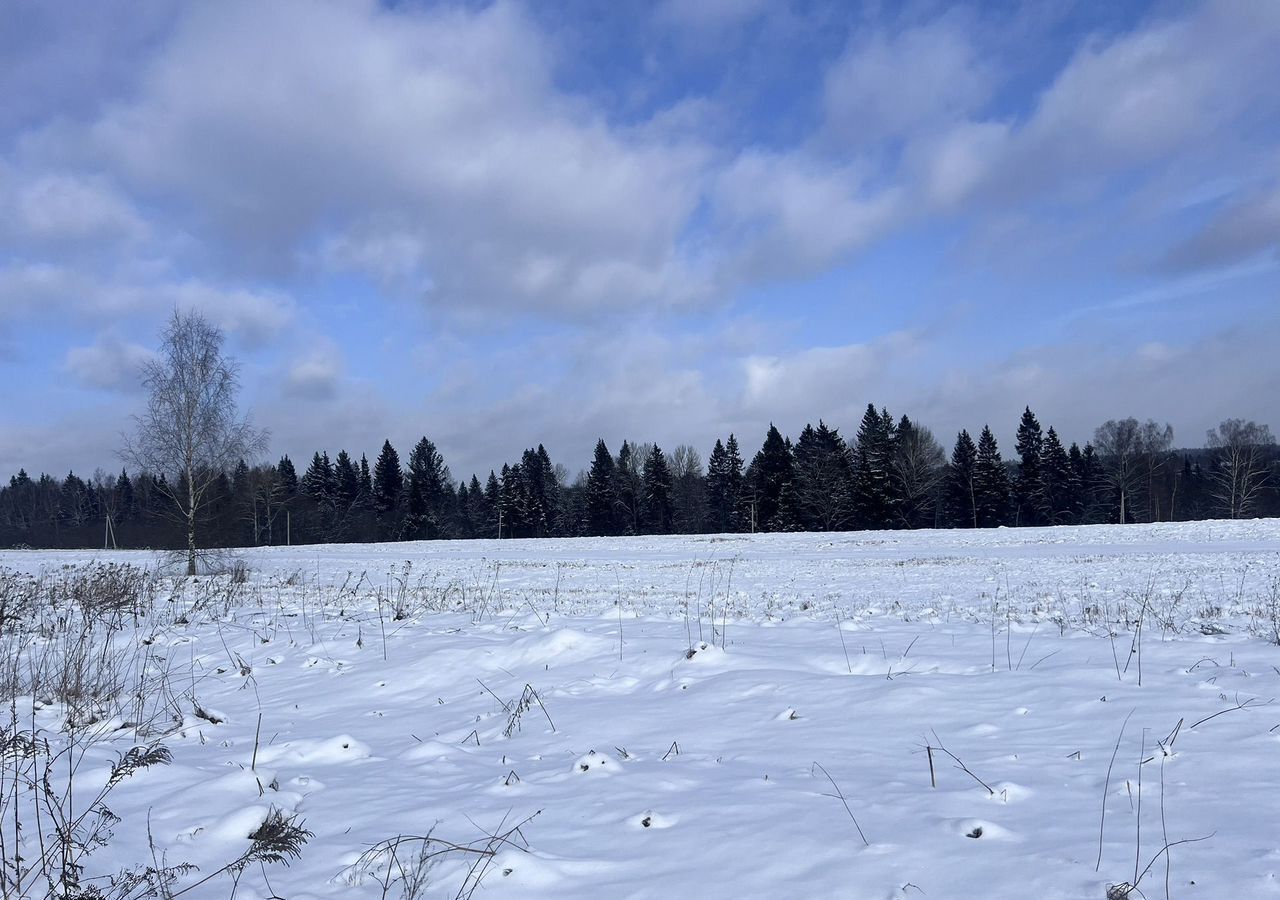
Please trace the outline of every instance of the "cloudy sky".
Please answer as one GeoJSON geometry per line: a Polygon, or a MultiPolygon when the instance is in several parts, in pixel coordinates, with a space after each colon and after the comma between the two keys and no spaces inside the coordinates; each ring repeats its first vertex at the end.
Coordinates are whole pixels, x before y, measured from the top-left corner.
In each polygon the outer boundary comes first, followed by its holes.
{"type": "Polygon", "coordinates": [[[791,434],[820,416],[850,435],[869,400],[930,424],[949,447],[957,429],[990,423],[1007,442],[1026,403],[1070,440],[1084,441],[1103,419],[1132,415],[1172,422],[1179,444],[1200,445],[1206,428],[1229,415],[1280,425],[1280,2],[868,3],[766,0],[505,2],[7,2],[0,33],[0,472],[118,469],[119,435],[141,403],[136,374],[172,309],[201,309],[226,331],[254,420],[272,431],[271,454],[306,459],[317,449],[375,453],[387,436],[403,450],[424,433],[438,443],[456,474],[483,473],[540,441],[573,472],[587,463],[596,438],[694,444],[703,452],[731,429],[753,451],[771,420],[791,434]]]}

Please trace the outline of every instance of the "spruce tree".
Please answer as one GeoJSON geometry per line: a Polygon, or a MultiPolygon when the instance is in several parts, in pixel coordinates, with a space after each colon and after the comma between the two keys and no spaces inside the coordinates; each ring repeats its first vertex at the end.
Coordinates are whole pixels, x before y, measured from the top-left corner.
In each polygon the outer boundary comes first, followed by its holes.
{"type": "Polygon", "coordinates": [[[362,453],[359,469],[359,494],[364,505],[371,504],[373,495],[372,478],[366,455],[362,453]]]}
{"type": "Polygon", "coordinates": [[[995,527],[1007,524],[1010,505],[1010,490],[1008,472],[1000,455],[996,439],[988,426],[984,426],[978,443],[974,474],[975,502],[978,523],[979,527],[995,527]]]}
{"type": "Polygon", "coordinates": [[[947,519],[950,527],[974,528],[978,527],[976,471],[977,448],[966,429],[958,434],[951,456],[947,476],[947,519]]]}
{"type": "Polygon", "coordinates": [[[636,534],[639,527],[642,488],[639,469],[642,463],[635,459],[634,449],[628,441],[624,439],[615,463],[614,474],[615,481],[614,498],[617,520],[615,528],[617,534],[636,534]]]}
{"type": "Polygon", "coordinates": [[[599,439],[596,445],[586,487],[587,526],[588,534],[594,536],[612,535],[616,533],[617,518],[615,508],[615,470],[614,461],[603,440],[599,439]]]}
{"type": "Polygon", "coordinates": [[[374,465],[372,476],[372,496],[374,509],[377,515],[384,537],[395,535],[399,529],[399,523],[396,519],[396,511],[403,492],[404,478],[398,454],[387,439],[374,465]]]}
{"type": "Polygon", "coordinates": [[[451,475],[434,443],[424,436],[417,442],[409,457],[407,482],[405,486],[407,497],[407,513],[404,525],[405,536],[411,539],[438,539],[445,536],[442,530],[447,517],[445,511],[446,490],[451,484],[451,475]]]}
{"type": "Polygon", "coordinates": [[[294,464],[286,453],[276,465],[281,487],[286,497],[295,495],[299,488],[299,481],[294,464]]]}
{"type": "Polygon", "coordinates": [[[491,470],[485,485],[484,494],[487,517],[485,521],[485,537],[502,537],[502,523],[500,518],[501,506],[501,485],[495,472],[491,470]]]}
{"type": "Polygon", "coordinates": [[[643,475],[643,512],[646,533],[668,534],[672,528],[673,509],[672,494],[673,487],[671,474],[664,455],[656,443],[645,460],[643,475]]]}
{"type": "Polygon", "coordinates": [[[726,493],[729,504],[729,513],[732,518],[729,530],[740,532],[746,530],[746,517],[744,483],[745,479],[744,464],[735,435],[731,432],[725,444],[725,473],[726,493]]]}
{"type": "MultiPolygon", "coordinates": [[[[133,484],[128,475],[126,470],[123,469],[117,481],[117,489],[119,500],[116,518],[116,522],[124,522],[133,518],[136,511],[136,499],[133,484]]],[[[26,472],[20,472],[21,476],[26,477],[26,472]]]]}
{"type": "Polygon", "coordinates": [[[868,404],[857,433],[854,454],[855,462],[853,476],[853,510],[858,527],[870,529],[891,528],[896,522],[897,494],[892,478],[892,466],[895,450],[896,425],[886,410],[878,413],[873,404],[868,404]]]}
{"type": "Polygon", "coordinates": [[[311,463],[301,481],[301,489],[303,493],[310,497],[318,504],[322,506],[331,506],[334,501],[336,483],[332,466],[327,453],[316,452],[311,463]]]}
{"type": "Polygon", "coordinates": [[[1043,447],[1043,436],[1039,422],[1028,406],[1024,411],[1017,432],[1015,447],[1019,455],[1018,473],[1013,485],[1013,493],[1015,505],[1015,525],[1037,525],[1042,521],[1041,511],[1043,507],[1041,478],[1043,447]]]}
{"type": "Polygon", "coordinates": [[[791,527],[815,531],[829,531],[847,527],[851,520],[852,470],[848,448],[836,429],[831,429],[820,419],[818,427],[806,424],[794,448],[795,468],[795,482],[789,497],[790,510],[788,514],[794,520],[791,527]]]}
{"type": "Polygon", "coordinates": [[[334,466],[334,475],[336,487],[336,498],[339,505],[347,510],[354,505],[360,493],[360,475],[346,450],[340,450],[335,459],[334,466]]]}
{"type": "Polygon", "coordinates": [[[757,531],[779,531],[785,523],[777,519],[784,486],[790,484],[794,478],[794,461],[791,447],[771,422],[762,448],[753,459],[751,466],[751,478],[755,504],[755,525],[757,531]]]}
{"type": "Polygon", "coordinates": [[[1069,524],[1075,521],[1073,508],[1075,496],[1078,492],[1075,475],[1069,454],[1062,444],[1054,428],[1049,427],[1042,444],[1039,465],[1039,481],[1037,498],[1038,520],[1045,524],[1069,524]]]}

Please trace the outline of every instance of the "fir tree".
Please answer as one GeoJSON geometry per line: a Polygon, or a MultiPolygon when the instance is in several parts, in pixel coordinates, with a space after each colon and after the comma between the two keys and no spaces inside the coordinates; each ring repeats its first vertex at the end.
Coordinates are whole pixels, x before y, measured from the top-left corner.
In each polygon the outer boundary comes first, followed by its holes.
{"type": "Polygon", "coordinates": [[[858,430],[854,454],[855,462],[853,477],[853,510],[859,527],[873,529],[891,528],[896,524],[897,493],[893,480],[892,467],[895,451],[896,425],[886,409],[878,414],[873,404],[868,404],[858,430]]]}
{"type": "Polygon", "coordinates": [[[836,429],[829,429],[821,419],[817,428],[807,424],[795,445],[795,488],[789,493],[790,517],[794,520],[793,527],[816,531],[838,530],[851,523],[852,473],[848,448],[836,429]]]}
{"type": "Polygon", "coordinates": [[[615,480],[614,499],[617,521],[615,528],[617,534],[636,534],[639,528],[642,488],[639,468],[642,463],[635,458],[634,449],[628,441],[624,439],[615,463],[614,474],[615,480]]]}
{"type": "Polygon", "coordinates": [[[1010,490],[1008,472],[1000,455],[997,442],[989,427],[985,426],[978,442],[974,473],[975,503],[978,527],[996,527],[1007,523],[1010,504],[1010,490]]]}
{"type": "Polygon", "coordinates": [[[1069,454],[1062,444],[1054,428],[1050,427],[1045,435],[1040,452],[1037,504],[1039,513],[1038,521],[1049,524],[1068,524],[1075,521],[1074,507],[1078,486],[1069,454]]]}
{"type": "Polygon", "coordinates": [[[645,460],[643,475],[643,512],[646,532],[664,534],[671,532],[673,514],[672,491],[672,478],[664,455],[656,443],[645,460]]]}
{"type": "Polygon", "coordinates": [[[316,452],[311,463],[301,481],[301,491],[322,506],[332,505],[334,500],[336,483],[333,469],[327,453],[316,452]]]}
{"type": "MultiPolygon", "coordinates": [[[[128,475],[127,471],[122,469],[116,484],[119,500],[115,522],[119,523],[127,521],[133,518],[136,512],[136,499],[133,484],[128,475]]],[[[20,471],[20,475],[26,478],[26,473],[20,471]]]]}
{"type": "Polygon", "coordinates": [[[588,534],[598,536],[615,534],[617,519],[615,508],[615,468],[614,461],[602,438],[596,445],[586,487],[587,524],[588,534]]]}
{"type": "Polygon", "coordinates": [[[299,481],[294,464],[286,453],[276,465],[281,487],[286,497],[292,496],[298,492],[299,486],[299,481]]]}
{"type": "Polygon", "coordinates": [[[762,447],[753,459],[751,466],[751,480],[754,493],[756,531],[776,531],[786,524],[778,519],[781,498],[784,486],[791,483],[794,477],[794,461],[791,448],[775,426],[771,423],[762,447]]]}
{"type": "Polygon", "coordinates": [[[340,450],[335,459],[334,470],[336,501],[344,508],[350,508],[355,504],[361,490],[360,485],[360,475],[346,450],[340,450]]]}
{"type": "Polygon", "coordinates": [[[382,528],[383,536],[395,535],[399,524],[395,519],[395,513],[403,492],[404,478],[398,454],[387,439],[374,465],[372,476],[372,496],[374,508],[382,528]]]}
{"type": "Polygon", "coordinates": [[[953,527],[976,528],[978,523],[976,471],[977,449],[967,430],[962,430],[958,435],[951,456],[947,476],[947,516],[949,525],[953,527]]]}
{"type": "Polygon", "coordinates": [[[745,473],[744,464],[735,435],[731,432],[725,444],[725,472],[726,492],[729,502],[729,512],[731,516],[730,531],[743,531],[745,527],[744,490],[745,473]]]}
{"type": "Polygon", "coordinates": [[[501,485],[495,472],[491,469],[485,486],[484,495],[487,514],[485,537],[492,537],[496,535],[499,539],[503,536],[502,529],[503,524],[500,517],[501,511],[501,485]]]}
{"type": "Polygon", "coordinates": [[[371,503],[373,494],[372,477],[366,455],[362,453],[359,469],[359,494],[362,501],[366,505],[371,503]]]}
{"type": "Polygon", "coordinates": [[[1015,504],[1015,525],[1037,525],[1042,521],[1041,511],[1043,507],[1041,476],[1043,449],[1043,436],[1039,422],[1028,406],[1024,411],[1017,432],[1015,447],[1019,455],[1018,473],[1013,485],[1013,493],[1015,504]]]}
{"type": "Polygon", "coordinates": [[[407,482],[405,486],[407,497],[407,513],[404,525],[404,535],[411,539],[438,539],[444,536],[442,530],[445,519],[445,489],[451,485],[451,475],[434,443],[424,436],[417,442],[409,457],[407,482]]]}

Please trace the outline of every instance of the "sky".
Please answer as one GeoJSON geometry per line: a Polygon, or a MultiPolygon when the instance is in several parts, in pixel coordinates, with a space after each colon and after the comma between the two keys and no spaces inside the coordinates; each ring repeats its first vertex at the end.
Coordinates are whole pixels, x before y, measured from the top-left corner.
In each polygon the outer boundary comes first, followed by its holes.
{"type": "Polygon", "coordinates": [[[588,465],[596,439],[693,445],[704,455],[732,430],[749,456],[771,422],[790,435],[821,418],[851,438],[868,401],[930,426],[949,450],[958,430],[991,424],[1007,456],[1024,405],[1069,441],[1085,442],[1102,421],[1129,416],[1172,423],[1177,446],[1202,446],[1206,429],[1231,416],[1280,427],[1280,2],[1258,0],[1208,2],[840,2],[767,0],[502,2],[218,2],[7,0],[0,25],[0,474],[119,469],[117,451],[144,401],[137,376],[173,310],[199,310],[221,327],[240,370],[242,409],[271,433],[269,457],[375,453],[388,438],[404,453],[424,434],[438,445],[457,478],[486,473],[541,442],[572,473],[588,465]]]}

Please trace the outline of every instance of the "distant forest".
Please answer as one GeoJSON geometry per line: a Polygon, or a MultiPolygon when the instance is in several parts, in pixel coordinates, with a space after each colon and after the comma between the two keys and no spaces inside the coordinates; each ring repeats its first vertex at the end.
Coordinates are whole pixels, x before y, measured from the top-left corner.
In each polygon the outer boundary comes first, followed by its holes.
{"type": "MultiPolygon", "coordinates": [[[[1280,456],[1268,426],[1231,418],[1210,432],[1204,449],[1175,450],[1170,426],[1130,419],[1106,421],[1085,446],[1064,446],[1052,426],[1045,431],[1028,407],[1018,426],[1014,460],[1005,461],[990,429],[957,435],[949,455],[927,427],[869,404],[852,441],[821,421],[805,427],[793,442],[771,425],[761,447],[746,461],[735,435],[716,441],[705,462],[694,448],[682,445],[667,453],[654,444],[622,442],[615,456],[601,439],[588,469],[571,478],[540,445],[486,477],[456,481],[434,443],[424,436],[403,460],[388,440],[371,464],[365,455],[316,453],[302,470],[286,455],[275,464],[241,464],[219,475],[201,510],[201,547],[447,539],[1064,525],[1280,516],[1280,456]]],[[[164,490],[166,473],[129,472],[32,478],[24,469],[0,489],[0,547],[183,547],[186,531],[164,490]]]]}

